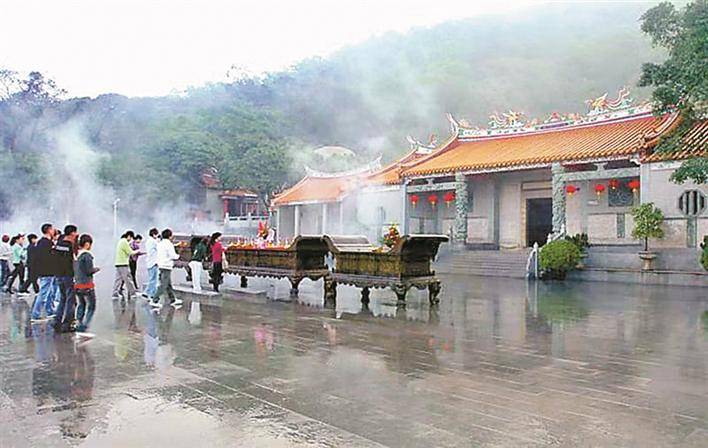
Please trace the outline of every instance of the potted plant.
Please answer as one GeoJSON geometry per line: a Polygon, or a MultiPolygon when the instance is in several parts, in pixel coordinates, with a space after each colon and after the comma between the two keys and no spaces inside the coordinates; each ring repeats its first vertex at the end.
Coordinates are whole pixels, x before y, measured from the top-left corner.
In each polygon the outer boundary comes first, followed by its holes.
{"type": "Polygon", "coordinates": [[[541,267],[544,271],[544,277],[561,280],[565,278],[567,271],[574,269],[581,259],[581,253],[579,248],[573,242],[562,239],[550,242],[544,245],[540,250],[539,261],[541,267]]]}
{"type": "Polygon", "coordinates": [[[576,267],[579,269],[583,269],[585,266],[585,260],[588,256],[587,249],[589,246],[589,241],[587,233],[581,233],[571,236],[566,236],[565,239],[566,240],[576,245],[576,246],[580,251],[580,260],[576,267]]]}
{"type": "Polygon", "coordinates": [[[634,227],[632,231],[632,237],[644,240],[644,250],[639,252],[639,256],[643,263],[642,270],[651,270],[657,254],[648,250],[648,242],[649,238],[663,238],[664,232],[662,225],[664,220],[664,216],[661,210],[652,203],[645,203],[635,207],[632,211],[632,215],[634,219],[634,227]]]}

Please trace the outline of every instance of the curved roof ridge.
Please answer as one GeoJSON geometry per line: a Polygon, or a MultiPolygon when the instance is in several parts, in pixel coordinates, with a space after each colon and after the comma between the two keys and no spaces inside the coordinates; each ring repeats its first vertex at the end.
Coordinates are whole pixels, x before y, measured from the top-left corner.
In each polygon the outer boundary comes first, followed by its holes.
{"type": "Polygon", "coordinates": [[[588,160],[637,154],[641,152],[641,138],[649,132],[662,135],[670,131],[675,119],[670,113],[658,117],[645,113],[608,121],[587,123],[583,126],[556,129],[552,131],[513,134],[486,138],[464,139],[457,137],[445,147],[427,157],[421,158],[405,167],[402,177],[419,176],[467,171],[509,168],[528,166],[546,166],[553,162],[588,160]]]}
{"type": "Polygon", "coordinates": [[[346,177],[355,175],[364,174],[380,169],[382,156],[378,156],[377,158],[363,166],[357,167],[349,170],[338,172],[325,172],[313,169],[308,166],[305,166],[306,175],[311,177],[326,178],[346,177]]]}

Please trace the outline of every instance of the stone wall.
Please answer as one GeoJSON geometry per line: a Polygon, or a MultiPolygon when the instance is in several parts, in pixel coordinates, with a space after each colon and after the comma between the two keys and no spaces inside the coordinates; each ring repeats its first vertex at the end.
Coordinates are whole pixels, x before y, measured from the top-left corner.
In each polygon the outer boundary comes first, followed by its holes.
{"type": "Polygon", "coordinates": [[[610,205],[609,199],[610,191],[608,184],[609,179],[571,182],[581,190],[572,196],[566,196],[566,229],[568,234],[587,233],[591,244],[618,245],[637,244],[638,242],[630,237],[633,226],[633,220],[630,212],[633,206],[639,203],[639,193],[634,195],[632,205],[620,206],[610,205]],[[603,184],[607,189],[599,194],[594,191],[597,184],[603,184]]]}
{"type": "Polygon", "coordinates": [[[703,236],[708,234],[708,208],[695,218],[695,229],[689,234],[689,222],[679,208],[679,198],[686,190],[698,190],[708,199],[708,185],[698,185],[688,182],[682,185],[677,185],[669,180],[670,176],[680,164],[680,162],[659,162],[661,163],[644,164],[641,168],[641,188],[642,202],[653,202],[664,214],[666,219],[665,226],[666,237],[662,240],[652,241],[651,245],[656,248],[693,247],[702,240],[703,236]]]}
{"type": "Polygon", "coordinates": [[[551,198],[550,181],[550,170],[546,169],[521,171],[474,177],[469,182],[469,194],[473,195],[473,207],[468,210],[468,235],[467,242],[471,244],[497,244],[503,248],[516,248],[525,246],[526,238],[526,200],[533,198],[551,198]],[[495,220],[495,207],[499,207],[498,216],[498,239],[494,228],[495,220]],[[499,198],[495,202],[495,191],[499,198]]]}

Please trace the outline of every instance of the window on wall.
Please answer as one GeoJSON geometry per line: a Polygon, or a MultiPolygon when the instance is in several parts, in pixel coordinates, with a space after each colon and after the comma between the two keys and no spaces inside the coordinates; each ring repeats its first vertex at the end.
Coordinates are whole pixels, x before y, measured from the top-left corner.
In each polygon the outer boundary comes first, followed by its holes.
{"type": "Polygon", "coordinates": [[[686,216],[697,216],[703,212],[706,208],[706,198],[699,190],[687,190],[679,198],[678,206],[680,211],[686,216]]]}
{"type": "Polygon", "coordinates": [[[629,181],[633,178],[623,178],[618,180],[616,188],[608,188],[608,205],[611,207],[626,207],[634,205],[635,198],[635,194],[628,185],[629,181]]]}
{"type": "Polygon", "coordinates": [[[467,195],[468,193],[467,200],[467,209],[468,213],[473,213],[474,199],[474,195],[470,185],[468,183],[468,188],[467,195]]]}

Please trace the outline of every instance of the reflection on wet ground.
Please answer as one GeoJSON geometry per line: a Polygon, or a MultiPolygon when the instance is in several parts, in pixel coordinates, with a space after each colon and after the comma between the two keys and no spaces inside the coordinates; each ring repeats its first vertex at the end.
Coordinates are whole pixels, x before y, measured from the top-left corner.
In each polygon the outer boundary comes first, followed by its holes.
{"type": "MultiPolygon", "coordinates": [[[[708,295],[705,290],[592,283],[538,284],[506,279],[444,276],[440,309],[430,309],[424,295],[410,294],[408,308],[397,310],[393,293],[374,290],[369,308],[363,310],[355,289],[340,288],[336,310],[321,307],[321,284],[303,284],[299,301],[290,303],[241,294],[209,299],[186,295],[182,309],[166,308],[154,314],[140,300],[131,303],[111,302],[107,289],[101,291],[92,342],[77,343],[71,335],[55,335],[43,324],[30,324],[28,303],[23,299],[0,297],[0,447],[71,446],[377,446],[415,447],[464,446],[708,446],[708,295]]],[[[275,283],[253,281],[251,286],[273,292],[275,283]]],[[[278,292],[288,286],[277,282],[278,292]]]]}

